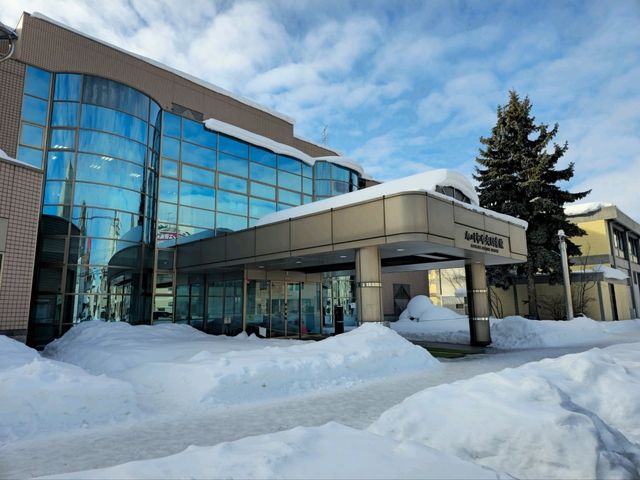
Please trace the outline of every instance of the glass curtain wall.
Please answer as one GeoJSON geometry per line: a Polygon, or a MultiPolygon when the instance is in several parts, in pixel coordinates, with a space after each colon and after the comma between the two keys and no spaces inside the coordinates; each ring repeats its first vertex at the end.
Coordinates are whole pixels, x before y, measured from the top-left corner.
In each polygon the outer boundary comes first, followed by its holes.
{"type": "Polygon", "coordinates": [[[160,107],[148,97],[129,87],[97,76],[66,74],[48,74],[52,81],[45,122],[48,127],[44,147],[46,176],[39,236],[32,316],[32,344],[41,345],[64,333],[72,324],[89,319],[98,319],[136,323],[148,321],[151,295],[151,249],[155,200],[156,169],[159,145],[158,131],[160,119],[160,107]]]}
{"type": "Polygon", "coordinates": [[[357,190],[359,181],[359,175],[355,172],[345,167],[325,161],[317,161],[314,165],[314,186],[315,200],[319,200],[357,190]]]}

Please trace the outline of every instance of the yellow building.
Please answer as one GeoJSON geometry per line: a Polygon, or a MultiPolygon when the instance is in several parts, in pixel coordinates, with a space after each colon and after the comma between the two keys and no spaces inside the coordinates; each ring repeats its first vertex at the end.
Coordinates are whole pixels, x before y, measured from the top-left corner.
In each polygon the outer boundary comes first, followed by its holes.
{"type": "MultiPolygon", "coordinates": [[[[569,219],[578,225],[587,233],[583,236],[571,239],[581,247],[582,256],[570,258],[573,302],[575,315],[582,314],[597,320],[619,320],[640,317],[640,272],[639,253],[640,225],[614,205],[601,203],[589,203],[569,206],[566,210],[569,219]]],[[[462,287],[464,287],[464,269],[449,269],[429,271],[429,295],[434,303],[451,308],[461,313],[462,287]]],[[[492,315],[498,317],[513,315],[526,315],[528,311],[527,283],[523,280],[510,289],[490,288],[492,315]]],[[[549,285],[549,275],[539,275],[536,281],[540,315],[544,319],[562,319],[565,315],[564,293],[562,284],[549,285]]]]}

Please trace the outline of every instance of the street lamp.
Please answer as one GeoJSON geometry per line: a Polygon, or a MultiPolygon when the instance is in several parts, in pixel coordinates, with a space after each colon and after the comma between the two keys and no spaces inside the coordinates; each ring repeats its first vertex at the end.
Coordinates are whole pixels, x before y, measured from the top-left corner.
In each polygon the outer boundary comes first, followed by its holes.
{"type": "Polygon", "coordinates": [[[570,276],[566,246],[565,240],[566,236],[563,230],[559,230],[558,233],[562,267],[565,292],[566,312],[567,320],[573,320],[573,315],[572,298],[570,282],[570,276]]]}

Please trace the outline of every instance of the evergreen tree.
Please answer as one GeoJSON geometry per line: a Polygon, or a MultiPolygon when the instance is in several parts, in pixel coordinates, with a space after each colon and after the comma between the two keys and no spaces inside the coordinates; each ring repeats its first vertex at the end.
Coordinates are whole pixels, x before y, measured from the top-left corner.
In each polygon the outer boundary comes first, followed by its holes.
{"type": "MultiPolygon", "coordinates": [[[[574,163],[563,169],[555,168],[558,162],[568,149],[568,145],[551,144],[558,131],[558,123],[550,129],[548,125],[535,123],[535,118],[531,116],[531,104],[528,97],[521,100],[516,92],[511,89],[508,104],[497,108],[497,122],[489,137],[481,137],[480,141],[485,147],[480,149],[474,177],[480,184],[477,188],[481,206],[525,220],[529,224],[526,234],[528,252],[527,263],[511,266],[488,268],[489,283],[505,288],[512,284],[516,278],[527,278],[530,318],[539,318],[535,282],[535,273],[550,273],[554,282],[560,278],[561,272],[557,232],[561,228],[569,238],[584,235],[584,231],[566,219],[563,206],[585,197],[590,191],[571,193],[557,186],[558,181],[567,181],[573,177],[574,163]]],[[[577,256],[581,254],[579,247],[567,239],[568,256],[577,256]]]]}

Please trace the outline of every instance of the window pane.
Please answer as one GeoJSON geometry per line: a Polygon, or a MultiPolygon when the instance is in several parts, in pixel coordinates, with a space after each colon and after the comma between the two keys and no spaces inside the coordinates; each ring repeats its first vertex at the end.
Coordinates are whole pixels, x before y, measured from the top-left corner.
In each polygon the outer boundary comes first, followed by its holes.
{"type": "Polygon", "coordinates": [[[80,180],[110,184],[139,191],[143,191],[144,181],[144,172],[143,167],[132,163],[101,156],[85,154],[78,154],[77,167],[77,179],[80,180]]]}
{"type": "Polygon", "coordinates": [[[65,129],[52,129],[50,139],[50,149],[75,149],[75,130],[65,129]]]}
{"type": "Polygon", "coordinates": [[[258,164],[252,162],[250,165],[251,172],[250,172],[252,180],[257,180],[262,182],[271,184],[275,185],[277,176],[276,175],[277,170],[258,164]]]}
{"type": "Polygon", "coordinates": [[[179,139],[181,135],[181,117],[175,115],[168,112],[163,112],[163,131],[164,135],[168,135],[179,139]]]}
{"type": "Polygon", "coordinates": [[[215,189],[208,187],[201,186],[184,182],[181,183],[180,198],[180,204],[209,209],[214,209],[215,203],[215,189]]]}
{"type": "Polygon", "coordinates": [[[226,214],[224,213],[217,213],[216,218],[216,228],[217,232],[221,233],[231,231],[236,231],[241,230],[247,228],[247,217],[226,214]]]}
{"type": "Polygon", "coordinates": [[[82,235],[90,237],[120,238],[135,241],[141,241],[141,229],[139,228],[140,216],[136,213],[127,212],[82,206],[73,208],[72,220],[73,224],[72,231],[76,229],[82,235]]]}
{"type": "Polygon", "coordinates": [[[159,202],[158,209],[158,221],[161,222],[173,223],[177,223],[177,207],[175,204],[171,204],[159,202]]]}
{"type": "Polygon", "coordinates": [[[76,182],[74,196],[74,205],[84,205],[123,210],[130,212],[139,212],[141,205],[141,193],[134,192],[116,187],[76,182]]]}
{"type": "Polygon", "coordinates": [[[47,169],[47,179],[62,179],[71,180],[73,175],[73,166],[74,152],[51,152],[48,154],[47,169]]]}
{"type": "Polygon", "coordinates": [[[349,192],[349,183],[347,183],[339,181],[333,181],[333,195],[337,195],[347,193],[349,192]]]}
{"type": "MultiPolygon", "coordinates": [[[[139,249],[138,244],[131,242],[123,242],[122,240],[108,239],[102,239],[90,237],[72,237],[69,250],[69,261],[80,261],[85,262],[90,265],[108,265],[135,266],[139,261],[139,249]]],[[[85,283],[86,286],[91,285],[91,283],[85,283]]],[[[94,282],[99,285],[103,282],[94,282]]]]}
{"type": "Polygon", "coordinates": [[[22,144],[33,146],[38,148],[42,148],[43,138],[43,128],[23,123],[22,128],[20,142],[22,144]]]}
{"type": "Polygon", "coordinates": [[[324,161],[319,161],[314,164],[315,175],[317,179],[331,179],[331,165],[324,161]]]}
{"type": "Polygon", "coordinates": [[[247,177],[248,167],[248,162],[249,161],[221,153],[220,152],[219,157],[218,170],[234,174],[241,177],[247,177]]]}
{"type": "Polygon", "coordinates": [[[187,141],[215,149],[217,148],[217,134],[209,130],[206,130],[203,124],[186,119],[183,119],[183,140],[187,140],[187,141]]]}
{"type": "Polygon", "coordinates": [[[38,99],[25,95],[23,99],[22,112],[22,119],[25,120],[42,125],[46,125],[47,115],[47,109],[48,105],[47,101],[38,99]]]}
{"type": "Polygon", "coordinates": [[[278,194],[279,196],[278,201],[284,203],[295,205],[300,205],[301,201],[299,193],[292,192],[286,190],[278,189],[278,194]]]}
{"type": "Polygon", "coordinates": [[[56,74],[55,84],[54,99],[59,100],[70,100],[79,101],[80,97],[81,76],[76,74],[56,74]]]}
{"type": "Polygon", "coordinates": [[[302,177],[285,172],[281,171],[278,171],[278,186],[290,189],[292,190],[301,191],[301,179],[302,177]]]}
{"type": "Polygon", "coordinates": [[[252,161],[261,163],[276,168],[276,156],[274,153],[263,148],[251,145],[250,148],[250,157],[252,161]]]}
{"type": "Polygon", "coordinates": [[[44,199],[44,203],[49,204],[69,204],[71,197],[71,182],[48,181],[45,186],[44,199]]]}
{"type": "Polygon", "coordinates": [[[243,179],[222,174],[219,174],[218,180],[219,184],[218,183],[219,188],[245,193],[247,189],[247,181],[243,179]]]}
{"type": "Polygon", "coordinates": [[[78,103],[60,102],[54,102],[51,123],[52,126],[65,126],[72,127],[77,126],[78,120],[78,103]]]}
{"type": "Polygon", "coordinates": [[[182,164],[182,180],[192,181],[194,182],[203,183],[212,186],[214,185],[214,172],[182,164]]]}
{"type": "Polygon", "coordinates": [[[121,135],[125,137],[133,139],[146,144],[148,131],[147,123],[131,115],[106,108],[90,105],[83,105],[81,116],[81,127],[94,130],[101,130],[121,135]]]}
{"type": "Polygon", "coordinates": [[[250,216],[253,217],[259,218],[268,214],[276,211],[276,206],[275,202],[269,202],[269,201],[252,198],[250,200],[250,216]]]}
{"type": "Polygon", "coordinates": [[[244,158],[248,158],[248,144],[239,140],[237,140],[222,134],[219,134],[219,150],[224,152],[238,156],[244,158]]]}
{"type": "Polygon", "coordinates": [[[50,85],[51,74],[45,71],[31,66],[26,66],[26,72],[24,92],[29,94],[44,98],[48,98],[50,85]]]}
{"type": "Polygon", "coordinates": [[[144,163],[146,155],[146,147],[138,143],[125,138],[99,132],[80,130],[79,150],[91,153],[97,153],[109,156],[118,157],[127,160],[133,161],[142,165],[144,163]]]}
{"type": "Polygon", "coordinates": [[[159,181],[159,199],[162,200],[177,203],[178,199],[178,181],[166,178],[161,177],[159,181]]]}
{"type": "Polygon", "coordinates": [[[303,193],[311,195],[313,192],[313,181],[309,178],[304,178],[303,176],[303,193]]]}
{"type": "Polygon", "coordinates": [[[190,163],[207,168],[215,169],[216,163],[216,151],[194,145],[187,142],[182,142],[182,158],[183,162],[190,163]]]}
{"type": "Polygon", "coordinates": [[[84,80],[83,102],[103,106],[120,110],[148,120],[149,102],[148,97],[133,89],[122,84],[106,79],[85,75],[84,80]]]}
{"type": "Polygon", "coordinates": [[[332,169],[332,179],[337,180],[348,183],[350,180],[350,171],[342,167],[333,164],[332,169]]]}
{"type": "Polygon", "coordinates": [[[264,198],[275,200],[276,194],[276,188],[265,185],[259,183],[251,182],[251,195],[253,196],[266,197],[264,198]]]}
{"type": "Polygon", "coordinates": [[[22,146],[18,146],[18,152],[17,159],[30,165],[40,168],[42,167],[42,151],[40,150],[22,146]]]}
{"type": "Polygon", "coordinates": [[[304,204],[308,204],[313,202],[313,197],[311,196],[304,195],[303,198],[303,202],[304,204]]]}
{"type": "Polygon", "coordinates": [[[214,228],[214,213],[211,211],[188,207],[184,206],[180,206],[179,215],[179,222],[183,224],[195,226],[202,228],[214,228]]]}
{"type": "Polygon", "coordinates": [[[217,210],[223,212],[239,214],[245,216],[247,215],[248,198],[246,196],[223,191],[219,191],[218,194],[217,210]]]}
{"type": "Polygon", "coordinates": [[[170,157],[176,159],[180,159],[180,141],[177,140],[170,137],[162,136],[162,155],[170,157]]]}
{"type": "Polygon", "coordinates": [[[162,158],[162,175],[167,176],[174,177],[178,177],[178,163],[170,160],[166,158],[162,158]]]}
{"type": "Polygon", "coordinates": [[[314,177],[313,176],[313,167],[305,163],[302,163],[303,176],[310,178],[314,177]]]}
{"type": "Polygon", "coordinates": [[[284,155],[278,155],[278,169],[283,170],[300,175],[302,170],[301,161],[284,155]]]}
{"type": "Polygon", "coordinates": [[[315,183],[315,194],[318,196],[331,196],[331,182],[328,180],[316,180],[315,183]]]}

